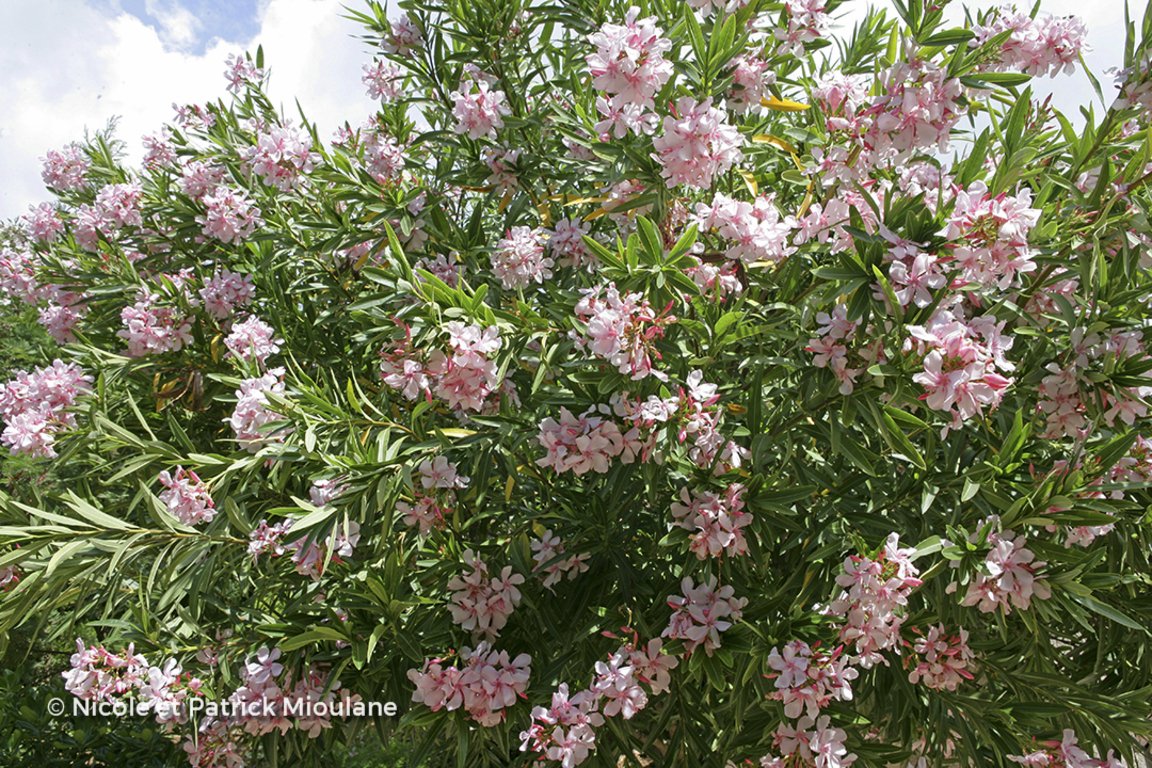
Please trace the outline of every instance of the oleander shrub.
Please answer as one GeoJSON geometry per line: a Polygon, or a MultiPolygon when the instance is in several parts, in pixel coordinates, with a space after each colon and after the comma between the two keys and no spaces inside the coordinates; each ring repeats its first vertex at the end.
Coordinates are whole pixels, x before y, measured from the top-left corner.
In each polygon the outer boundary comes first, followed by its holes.
{"type": "Polygon", "coordinates": [[[0,493],[0,630],[35,629],[47,643],[77,644],[63,683],[78,702],[142,706],[196,766],[319,765],[339,741],[398,738],[411,765],[712,766],[1117,766],[1152,729],[1149,357],[1143,344],[1152,287],[1148,183],[1152,176],[1152,15],[1129,25],[1125,67],[1097,107],[1069,116],[1034,98],[1029,83],[1082,67],[1083,22],[1010,6],[946,25],[942,9],[914,0],[834,34],[835,0],[647,1],[404,0],[400,17],[373,0],[351,10],[372,49],[363,80],[380,109],[329,137],[268,101],[263,55],[230,57],[226,99],[187,107],[146,143],[144,166],[130,169],[111,133],[47,154],[43,175],[54,199],[33,209],[0,259],[0,280],[11,302],[31,305],[60,349],[0,388],[3,446],[46,471],[42,482],[0,493]],[[343,717],[369,704],[392,701],[397,714],[343,717]]]}

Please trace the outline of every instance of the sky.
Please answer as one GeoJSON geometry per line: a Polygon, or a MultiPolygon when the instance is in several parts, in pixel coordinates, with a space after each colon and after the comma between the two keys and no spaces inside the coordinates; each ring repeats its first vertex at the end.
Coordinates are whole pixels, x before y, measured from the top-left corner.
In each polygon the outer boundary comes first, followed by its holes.
{"type": "MultiPolygon", "coordinates": [[[[325,138],[346,120],[356,126],[375,109],[360,81],[362,65],[372,57],[365,43],[353,38],[362,31],[357,24],[341,17],[342,4],[361,11],[357,0],[0,0],[0,187],[0,221],[24,214],[31,205],[50,198],[40,178],[40,157],[105,126],[114,115],[119,121],[116,136],[127,143],[131,162],[140,161],[142,135],[154,133],[173,118],[172,104],[204,103],[225,97],[224,62],[228,55],[264,47],[266,65],[271,69],[270,96],[294,115],[296,99],[325,138]]],[[[1089,43],[1096,49],[1086,59],[1112,101],[1111,81],[1102,74],[1107,67],[1120,66],[1123,46],[1123,0],[1044,0],[1043,9],[1056,15],[1083,14],[1088,8],[1089,43]]],[[[1055,104],[1069,113],[1095,97],[1084,73],[1036,81],[1037,92],[1054,92],[1055,104]]],[[[867,2],[851,2],[847,23],[862,15],[867,2]]],[[[960,0],[953,0],[948,12],[958,20],[960,0]]],[[[968,7],[991,8],[991,0],[977,0],[968,7]]]]}

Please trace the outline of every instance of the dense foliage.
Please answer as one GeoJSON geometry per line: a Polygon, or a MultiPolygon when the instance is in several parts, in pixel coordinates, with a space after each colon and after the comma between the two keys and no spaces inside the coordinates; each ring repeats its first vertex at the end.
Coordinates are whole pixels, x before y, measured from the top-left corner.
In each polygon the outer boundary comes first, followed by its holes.
{"type": "Polygon", "coordinates": [[[869,16],[847,37],[828,36],[835,1],[521,3],[516,0],[405,0],[398,21],[372,0],[359,19],[375,52],[363,79],[381,110],[325,144],[305,119],[280,114],[264,93],[263,56],[228,60],[229,101],[178,107],[176,121],[145,141],[145,166],[127,169],[110,134],[48,154],[43,177],[57,198],[32,210],[0,260],[0,279],[11,301],[33,305],[60,351],[0,388],[4,446],[54,472],[0,494],[0,625],[69,643],[87,627],[64,679],[79,702],[135,701],[179,738],[192,765],[302,765],[366,725],[419,735],[413,763],[481,765],[856,765],[1116,765],[1152,727],[1152,629],[1148,321],[1152,127],[1152,13],[1133,26],[1110,108],[1069,117],[1033,100],[1027,81],[1077,68],[1085,30],[1079,20],[1001,8],[946,29],[941,10],[920,0],[869,16]],[[400,715],[372,719],[285,714],[283,703],[305,700],[334,706],[397,701],[400,715]],[[186,717],[192,702],[272,703],[268,711],[186,717]]]}

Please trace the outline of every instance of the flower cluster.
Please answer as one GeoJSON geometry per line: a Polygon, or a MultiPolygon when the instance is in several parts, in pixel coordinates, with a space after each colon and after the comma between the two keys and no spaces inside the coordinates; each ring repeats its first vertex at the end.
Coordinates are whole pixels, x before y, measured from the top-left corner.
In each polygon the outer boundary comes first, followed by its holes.
{"type": "Polygon", "coordinates": [[[173,110],[177,113],[174,121],[177,126],[196,131],[207,132],[215,125],[217,117],[209,107],[193,104],[183,106],[173,103],[173,110]]]}
{"type": "Polygon", "coordinates": [[[75,417],[69,410],[75,403],[77,396],[91,392],[92,377],[86,375],[78,365],[57,359],[49,366],[37,369],[31,373],[21,370],[0,390],[0,414],[6,425],[0,437],[0,444],[8,446],[11,454],[25,453],[37,457],[53,458],[57,455],[53,447],[56,434],[63,430],[77,427],[75,417]]]}
{"type": "Polygon", "coordinates": [[[576,221],[565,218],[556,222],[553,229],[546,231],[549,249],[556,263],[562,266],[571,266],[577,269],[583,268],[590,272],[595,270],[600,261],[582,238],[591,232],[590,223],[576,221]]]}
{"type": "Polygon", "coordinates": [[[668,627],[663,631],[661,636],[684,641],[686,650],[690,653],[702,645],[707,655],[711,656],[714,650],[720,648],[720,633],[725,631],[742,618],[742,610],[748,602],[746,598],[734,599],[734,587],[728,585],[718,588],[716,576],[712,576],[705,582],[695,585],[691,577],[684,577],[681,584],[682,595],[669,595],[667,602],[674,610],[668,627]]]}
{"type": "Polygon", "coordinates": [[[725,105],[728,109],[741,115],[760,106],[768,92],[768,87],[776,81],[775,72],[771,70],[768,62],[756,55],[746,52],[729,63],[733,70],[733,87],[726,96],[725,105]]]}
{"type": "Polygon", "coordinates": [[[647,705],[648,694],[642,684],[647,685],[653,696],[666,692],[671,682],[670,671],[678,665],[678,659],[662,653],[663,640],[650,640],[646,647],[639,645],[635,638],[610,655],[607,662],[596,662],[595,678],[590,687],[570,696],[568,684],[561,684],[553,695],[550,707],[535,707],[532,712],[532,726],[520,734],[522,751],[541,752],[543,758],[560,763],[562,768],[571,768],[582,763],[596,747],[595,728],[604,724],[604,717],[621,716],[628,720],[647,705]]]}
{"type": "MultiPolygon", "coordinates": [[[[977,606],[981,612],[988,613],[1002,607],[1005,614],[1010,614],[1013,607],[1023,610],[1028,610],[1032,598],[1047,599],[1051,596],[1051,590],[1046,580],[1036,578],[1035,572],[1044,566],[1045,562],[1034,562],[1035,554],[1025,547],[1025,536],[1012,531],[992,532],[986,538],[992,549],[985,555],[984,568],[988,574],[978,572],[969,584],[967,592],[960,604],[966,606],[977,606]]],[[[957,586],[954,581],[946,590],[953,593],[957,586]]],[[[998,520],[994,518],[985,524],[998,524],[998,520]]],[[[971,539],[975,540],[979,534],[973,534],[971,539]]]]}
{"type": "Polygon", "coordinates": [[[30,304],[36,303],[41,297],[41,290],[35,276],[35,271],[38,260],[32,252],[24,250],[14,250],[7,248],[0,248],[0,289],[12,300],[30,304]]]}
{"type": "Polygon", "coordinates": [[[681,489],[680,498],[683,503],[672,502],[671,510],[679,525],[692,533],[690,549],[701,559],[708,557],[719,557],[726,552],[731,555],[747,554],[747,543],[742,529],[752,522],[752,515],[743,511],[744,503],[742,498],[745,488],[741,483],[731,484],[721,495],[707,490],[702,491],[694,490],[689,494],[688,488],[681,489]]]}
{"type": "Polygon", "coordinates": [[[471,479],[457,474],[456,464],[448,462],[445,456],[438,456],[433,460],[424,460],[418,467],[421,474],[420,485],[414,492],[414,505],[403,501],[397,502],[397,510],[404,515],[404,522],[408,525],[419,525],[420,536],[427,536],[434,529],[443,529],[445,525],[445,516],[452,511],[455,501],[456,489],[465,489],[471,479]]]}
{"type": "Polygon", "coordinates": [[[506,289],[516,288],[521,289],[529,287],[533,281],[539,284],[544,280],[552,277],[553,260],[544,255],[544,246],[540,235],[528,227],[518,226],[510,229],[504,238],[500,239],[491,257],[492,273],[501,280],[502,286],[506,289]]]}
{"type": "Polygon", "coordinates": [[[867,139],[876,151],[889,155],[889,161],[896,166],[919,150],[936,150],[942,153],[948,151],[951,131],[962,115],[964,109],[958,101],[963,94],[959,79],[948,77],[945,70],[931,62],[913,60],[898,63],[885,73],[882,79],[884,88],[883,96],[877,97],[870,110],[875,114],[875,121],[867,139]]]}
{"type": "Polygon", "coordinates": [[[1078,745],[1078,738],[1072,729],[1064,729],[1060,742],[1052,741],[1042,742],[1043,749],[1024,755],[1009,755],[1008,760],[1030,768],[1125,768],[1126,764],[1123,760],[1114,756],[1114,751],[1110,749],[1104,759],[1093,758],[1078,745]]]}
{"type": "Polygon", "coordinates": [[[77,653],[70,657],[71,669],[63,673],[66,690],[78,698],[85,700],[106,701],[135,689],[142,685],[147,676],[148,664],[144,656],[134,653],[134,643],[121,655],[113,654],[101,647],[87,648],[79,637],[76,641],[77,653]]]}
{"type": "Polygon", "coordinates": [[[965,421],[983,412],[984,406],[998,407],[1005,391],[1014,382],[999,372],[1011,372],[1016,367],[1004,355],[1013,345],[1013,336],[1003,334],[1005,322],[988,315],[966,321],[959,307],[954,311],[942,310],[936,312],[927,326],[907,326],[910,337],[905,343],[906,350],[914,349],[923,356],[924,371],[913,376],[913,380],[925,388],[922,398],[930,409],[951,413],[953,421],[942,429],[943,434],[961,427],[965,421]]]}
{"type": "Polygon", "coordinates": [[[503,346],[498,330],[494,325],[485,329],[476,324],[467,325],[453,320],[444,327],[449,335],[449,353],[436,349],[425,357],[423,351],[412,349],[410,331],[406,326],[406,338],[390,352],[381,352],[380,373],[388,386],[399,390],[409,399],[415,399],[420,392],[441,398],[455,411],[480,411],[493,406],[502,389],[496,362],[490,357],[503,346]]]}
{"type": "Polygon", "coordinates": [[[142,710],[151,709],[155,714],[157,722],[164,724],[172,721],[185,722],[188,716],[180,708],[189,695],[202,696],[201,681],[190,674],[184,673],[174,658],[170,659],[160,667],[150,666],[144,656],[134,653],[134,643],[121,655],[113,654],[101,647],[86,648],[82,640],[76,639],[77,652],[70,657],[71,669],[61,673],[65,680],[65,689],[81,700],[111,702],[122,696],[131,696],[137,699],[142,710]]]}
{"type": "Polygon", "coordinates": [[[42,179],[46,185],[60,192],[66,192],[83,189],[87,182],[87,176],[91,163],[83,149],[77,145],[72,144],[59,151],[50,150],[43,160],[42,179]]]}
{"type": "Polygon", "coordinates": [[[793,641],[785,645],[782,654],[774,647],[769,654],[768,663],[777,674],[768,676],[774,680],[775,691],[769,694],[769,698],[783,703],[786,718],[796,719],[806,716],[814,721],[819,715],[820,710],[828,706],[833,700],[850,701],[853,697],[851,681],[858,677],[858,671],[850,665],[850,659],[842,655],[843,645],[830,654],[826,654],[802,641],[793,641]]]}
{"type": "Polygon", "coordinates": [[[948,245],[952,250],[953,266],[962,270],[961,277],[964,282],[987,287],[995,286],[1003,290],[1018,282],[1019,274],[1035,271],[1036,265],[1032,259],[1033,253],[1027,242],[1028,234],[1038,221],[1040,211],[1030,207],[1031,191],[1024,186],[1016,197],[1004,193],[992,198],[984,182],[973,182],[967,189],[955,188],[955,207],[942,234],[950,240],[962,242],[948,245]]]}
{"type": "Polygon", "coordinates": [[[785,0],[784,4],[787,24],[776,26],[773,31],[782,51],[799,57],[804,55],[804,45],[819,40],[832,22],[832,16],[825,12],[826,4],[824,0],[785,0]]]}
{"type": "Polygon", "coordinates": [[[720,237],[732,242],[724,254],[728,259],[750,265],[778,262],[795,252],[797,248],[789,244],[789,236],[798,226],[794,216],[781,217],[772,195],[762,195],[752,203],[732,199],[718,192],[710,206],[700,202],[696,206],[696,220],[701,232],[707,233],[715,230],[720,237]]]}
{"type": "MultiPolygon", "coordinates": [[[[330,680],[327,670],[314,665],[304,669],[296,681],[294,670],[285,671],[285,666],[280,661],[281,649],[261,646],[254,657],[248,656],[241,671],[240,686],[228,697],[235,713],[219,720],[229,730],[234,728],[253,737],[266,735],[278,731],[282,735],[294,728],[314,739],[330,728],[332,714],[346,718],[354,705],[362,700],[360,696],[341,689],[340,680],[330,680]],[[311,706],[294,717],[288,702],[307,702],[311,706]]],[[[196,740],[191,739],[185,744],[192,766],[206,768],[217,764],[207,760],[203,752],[196,752],[196,740]]]]}
{"type": "Polygon", "coordinates": [[[517,697],[524,695],[531,672],[531,657],[527,654],[521,654],[511,661],[506,651],[496,651],[486,642],[481,642],[474,651],[464,646],[459,655],[464,667],[443,666],[444,659],[426,660],[422,668],[409,670],[407,676],[416,686],[411,701],[426,704],[433,712],[444,708],[451,712],[463,706],[470,718],[486,728],[501,724],[505,714],[502,710],[515,704],[517,697]]]}
{"type": "Polygon", "coordinates": [[[176,168],[178,158],[171,128],[166,126],[161,128],[156,135],[146,135],[141,138],[144,148],[143,166],[147,169],[153,171],[176,168]]]}
{"type": "Polygon", "coordinates": [[[576,318],[585,326],[583,332],[571,331],[569,335],[579,348],[587,351],[615,366],[619,372],[637,381],[651,375],[663,381],[668,377],[653,367],[652,357],[660,357],[654,346],[655,339],[662,337],[666,326],[677,319],[666,314],[670,306],[657,316],[645,297],[638,293],[620,294],[614,283],[581,290],[582,297],[575,307],[576,318]]]}
{"type": "Polygon", "coordinates": [[[247,171],[262,178],[265,184],[286,192],[298,186],[303,176],[311,172],[320,155],[311,151],[312,139],[307,133],[287,125],[274,125],[266,132],[258,133],[255,146],[246,148],[242,153],[247,171]]]}
{"type": "Polygon", "coordinates": [[[226,90],[238,94],[247,87],[259,88],[265,79],[266,73],[264,69],[256,67],[254,63],[245,57],[231,54],[226,59],[227,68],[224,74],[229,83],[226,90]]]}
{"type": "Polygon", "coordinates": [[[678,99],[675,116],[666,116],[663,122],[664,134],[652,141],[662,168],[661,172],[669,189],[681,184],[698,189],[710,188],[716,175],[726,171],[744,158],[740,149],[744,144],[744,139],[735,126],[727,124],[725,112],[713,106],[711,96],[700,103],[688,96],[678,99]]]}
{"type": "Polygon", "coordinates": [[[274,338],[275,330],[254,315],[241,322],[234,324],[224,342],[230,354],[244,361],[253,361],[259,366],[263,366],[268,357],[278,353],[283,340],[274,338]]]}
{"type": "Polygon", "coordinates": [[[530,547],[533,552],[533,559],[537,564],[533,570],[534,574],[539,572],[545,587],[549,589],[567,573],[569,579],[575,579],[578,574],[588,570],[587,560],[589,555],[584,553],[560,559],[566,553],[563,541],[550,530],[545,530],[540,539],[532,541],[530,547]]]}
{"type": "Polygon", "coordinates": [[[231,425],[239,446],[254,454],[264,446],[279,441],[283,437],[271,435],[264,427],[272,422],[283,420],[283,416],[270,410],[266,394],[284,395],[285,385],[282,379],[285,372],[285,368],[277,368],[267,372],[261,376],[247,379],[241,382],[241,388],[236,391],[237,403],[230,418],[225,420],[231,425]]]}
{"type": "Polygon", "coordinates": [[[1081,55],[1091,52],[1091,47],[1086,44],[1087,29],[1082,19],[1075,16],[1059,17],[1048,15],[1035,19],[1026,12],[1007,5],[994,10],[990,19],[973,27],[976,37],[968,43],[972,47],[982,46],[995,36],[1010,30],[1010,36],[1000,44],[999,60],[983,67],[983,71],[996,71],[1017,70],[1030,75],[1054,77],[1061,72],[1072,74],[1081,55]]]}
{"type": "Polygon", "coordinates": [[[87,315],[90,305],[83,300],[89,295],[69,291],[55,290],[57,286],[48,286],[45,292],[49,297],[47,303],[38,310],[38,321],[55,341],[60,344],[69,344],[77,341],[74,331],[81,319],[87,315]]]}
{"type": "MultiPolygon", "coordinates": [[[[549,416],[541,422],[537,439],[547,454],[536,461],[536,465],[551,467],[557,474],[572,470],[577,476],[592,471],[603,474],[609,470],[612,458],[619,456],[625,451],[625,441],[619,427],[614,421],[595,414],[600,412],[593,408],[577,418],[565,407],[561,407],[559,422],[549,416]]],[[[629,464],[629,457],[625,454],[624,462],[629,464]]]]}
{"type": "Polygon", "coordinates": [[[901,645],[900,632],[905,616],[896,614],[897,610],[906,607],[909,593],[923,582],[916,577],[920,574],[910,559],[915,550],[908,548],[900,549],[898,533],[891,533],[875,560],[859,555],[849,556],[844,562],[845,573],[836,578],[837,584],[846,589],[827,609],[830,614],[843,617],[845,622],[839,631],[839,640],[855,644],[856,655],[854,662],[865,668],[870,668],[878,662],[888,663],[880,651],[891,650],[899,653],[901,645]]]}
{"type": "MultiPolygon", "coordinates": [[[[358,522],[338,523],[326,541],[310,540],[305,536],[285,544],[281,541],[291,529],[295,521],[289,519],[271,526],[263,519],[249,534],[248,551],[256,561],[261,554],[266,552],[273,556],[289,554],[297,573],[318,581],[324,573],[326,562],[339,564],[344,562],[343,558],[351,557],[360,539],[360,527],[358,522]]],[[[322,506],[344,490],[338,482],[318,481],[310,492],[313,502],[322,506]]]]}
{"type": "Polygon", "coordinates": [[[371,63],[363,65],[363,73],[362,82],[367,88],[367,93],[370,98],[388,103],[400,98],[404,95],[403,81],[404,77],[404,69],[397,63],[375,60],[371,63]]]}
{"type": "Polygon", "coordinates": [[[1152,396],[1152,386],[1099,388],[1094,380],[1099,375],[1092,368],[1102,361],[1133,359],[1143,361],[1146,357],[1142,341],[1143,332],[1136,330],[1116,331],[1105,337],[1079,326],[1070,331],[1070,347],[1065,364],[1049,363],[1045,368],[1050,374],[1042,379],[1037,389],[1040,400],[1038,409],[1046,418],[1047,428],[1043,436],[1053,439],[1085,435],[1089,425],[1086,401],[1092,399],[1092,389],[1097,391],[1105,408],[1103,419],[1108,426],[1114,426],[1117,418],[1129,426],[1149,413],[1143,399],[1152,396]]]}
{"type": "Polygon", "coordinates": [[[912,660],[914,665],[909,675],[909,681],[914,684],[921,683],[930,689],[955,691],[963,679],[973,680],[974,676],[971,671],[974,654],[967,645],[968,631],[960,627],[958,635],[949,635],[945,633],[944,624],[929,628],[927,636],[918,637],[913,644],[914,653],[919,657],[912,660]]]}
{"type": "Polygon", "coordinates": [[[242,275],[226,270],[216,271],[198,292],[203,302],[204,309],[217,320],[225,320],[237,309],[250,305],[254,297],[253,275],[242,275]]]}
{"type": "Polygon", "coordinates": [[[622,137],[627,131],[650,132],[656,116],[649,114],[655,106],[655,97],[673,73],[673,64],[663,58],[663,54],[671,49],[671,41],[663,37],[655,16],[638,19],[640,8],[633,6],[627,11],[623,25],[606,23],[588,39],[597,50],[586,57],[595,88],[611,98],[598,98],[597,109],[609,118],[597,126],[597,133],[606,134],[610,125],[615,127],[617,137],[622,137]]]}
{"type": "Polygon", "coordinates": [[[206,196],[214,193],[217,187],[223,184],[225,178],[224,169],[219,165],[205,161],[193,160],[183,166],[178,183],[182,192],[195,200],[202,202],[206,196]]]}
{"type": "Polygon", "coordinates": [[[193,526],[203,522],[211,522],[216,513],[213,499],[206,484],[193,472],[178,466],[174,477],[167,470],[159,472],[158,480],[168,489],[160,493],[159,499],[167,508],[170,514],[182,524],[188,526],[193,526]]]}
{"type": "Polygon", "coordinates": [[[225,243],[239,243],[251,236],[263,223],[260,210],[248,197],[244,191],[224,186],[219,186],[205,193],[201,201],[206,209],[205,215],[196,217],[196,222],[202,226],[204,236],[215,238],[225,243]]]}
{"type": "Polygon", "coordinates": [[[55,242],[64,230],[65,224],[60,212],[60,209],[49,203],[45,202],[35,206],[30,206],[30,213],[21,217],[26,230],[31,237],[39,243],[48,244],[55,242]]]}
{"type": "Polygon", "coordinates": [[[521,733],[521,751],[538,751],[549,760],[559,762],[562,768],[571,768],[584,762],[595,747],[595,728],[604,724],[604,718],[597,710],[599,699],[592,690],[582,690],[570,697],[568,684],[562,683],[553,694],[550,707],[535,707],[532,712],[532,724],[528,730],[521,733]]]}
{"type": "Polygon", "coordinates": [[[759,760],[761,768],[784,768],[791,765],[813,765],[817,768],[843,768],[853,763],[858,757],[853,753],[849,753],[845,744],[848,735],[843,729],[832,727],[830,716],[824,715],[816,719],[807,716],[801,717],[794,726],[782,722],[773,736],[774,745],[782,757],[767,754],[759,760]]]}
{"type": "Polygon", "coordinates": [[[390,33],[381,40],[381,47],[384,53],[392,55],[404,56],[423,46],[423,36],[419,27],[409,18],[407,14],[403,14],[397,19],[391,22],[390,33]]]}
{"type": "Polygon", "coordinates": [[[178,307],[160,304],[160,296],[142,288],[138,293],[134,304],[123,308],[119,314],[125,328],[116,334],[127,342],[127,354],[132,357],[140,357],[150,354],[161,354],[178,351],[192,342],[192,327],[195,319],[186,316],[178,307]]]}
{"type": "Polygon", "coordinates": [[[76,214],[74,235],[78,244],[86,250],[95,252],[100,234],[111,240],[123,226],[141,226],[143,222],[140,205],[143,192],[139,181],[125,184],[112,184],[102,187],[97,194],[92,206],[82,205],[76,214]]]}
{"type": "Polygon", "coordinates": [[[453,92],[450,96],[454,102],[453,114],[457,121],[453,129],[457,133],[466,135],[473,140],[486,137],[495,139],[497,130],[503,127],[503,116],[511,115],[511,110],[506,104],[506,97],[504,91],[491,89],[490,84],[482,80],[474,84],[474,88],[462,86],[465,90],[453,92]]]}
{"type": "Polygon", "coordinates": [[[456,576],[448,582],[448,589],[453,593],[450,599],[453,621],[473,633],[474,639],[482,636],[491,641],[499,636],[499,630],[505,626],[508,618],[520,601],[521,595],[516,585],[524,583],[523,574],[512,574],[512,566],[505,566],[498,577],[489,578],[488,565],[471,550],[465,550],[463,557],[466,566],[471,569],[462,576],[456,576]]]}

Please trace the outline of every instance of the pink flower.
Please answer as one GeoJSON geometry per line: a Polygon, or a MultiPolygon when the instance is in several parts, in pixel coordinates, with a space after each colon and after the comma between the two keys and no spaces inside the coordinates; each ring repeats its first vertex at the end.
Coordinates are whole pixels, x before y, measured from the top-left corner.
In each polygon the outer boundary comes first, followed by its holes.
{"type": "Polygon", "coordinates": [[[214,502],[206,484],[193,472],[178,467],[174,477],[167,471],[160,472],[158,480],[168,489],[160,493],[159,500],[165,504],[170,514],[182,524],[188,526],[193,526],[203,522],[211,522],[215,514],[214,502]]]}
{"type": "Polygon", "coordinates": [[[525,582],[522,575],[512,573],[511,566],[506,566],[498,577],[488,578],[488,568],[484,561],[470,550],[466,550],[463,556],[465,562],[472,570],[449,581],[448,588],[453,594],[450,600],[453,621],[477,637],[483,636],[490,640],[497,638],[500,630],[506,625],[508,618],[520,601],[521,595],[516,586],[525,582]]]}
{"type": "Polygon", "coordinates": [[[262,178],[265,184],[286,192],[300,186],[303,176],[311,172],[320,155],[311,151],[312,140],[310,135],[293,127],[276,125],[257,135],[256,145],[245,149],[240,153],[245,160],[244,168],[262,178]]]}
{"type": "Polygon", "coordinates": [[[505,92],[498,90],[492,91],[488,83],[482,81],[475,84],[476,90],[460,91],[453,92],[450,96],[454,102],[453,113],[457,120],[454,131],[474,140],[484,137],[495,138],[497,130],[503,127],[503,116],[512,114],[510,108],[505,105],[505,92]]]}
{"type": "Polygon", "coordinates": [[[69,410],[80,395],[91,393],[91,380],[77,364],[56,360],[49,366],[37,369],[31,374],[23,370],[17,371],[13,379],[0,389],[0,415],[6,426],[0,436],[0,444],[8,446],[11,454],[23,453],[38,457],[55,457],[54,443],[56,434],[63,430],[77,427],[75,416],[69,410]]]}
{"type": "Polygon", "coordinates": [[[43,161],[42,179],[46,185],[60,192],[67,192],[81,189],[86,185],[90,162],[84,150],[76,144],[72,144],[59,151],[50,150],[43,161]]]}
{"type": "Polygon", "coordinates": [[[267,372],[263,376],[247,379],[241,382],[241,388],[236,391],[237,402],[232,415],[227,421],[232,428],[240,447],[254,454],[262,447],[282,439],[260,428],[274,421],[283,420],[283,416],[268,409],[267,393],[284,395],[285,385],[282,379],[285,372],[285,368],[278,368],[267,372]]]}
{"type": "Polygon", "coordinates": [[[205,216],[197,217],[196,222],[202,225],[204,236],[218,239],[225,243],[239,243],[251,236],[257,228],[263,225],[260,210],[249,200],[244,191],[220,186],[205,195],[202,201],[206,209],[205,216]]]}
{"type": "Polygon", "coordinates": [[[734,588],[730,585],[718,588],[716,577],[712,575],[707,581],[695,586],[690,576],[682,580],[682,596],[668,596],[668,605],[675,609],[669,625],[660,636],[683,640],[689,653],[702,645],[709,656],[721,646],[719,634],[729,628],[742,618],[742,609],[747,603],[747,599],[734,599],[734,588]]]}
{"type": "Polygon", "coordinates": [[[977,70],[994,72],[1016,70],[1032,75],[1053,77],[1061,72],[1072,74],[1082,54],[1091,52],[1091,47],[1086,44],[1087,29],[1083,20],[1075,16],[1058,17],[1049,15],[1034,19],[1025,12],[1006,5],[993,11],[986,23],[973,26],[976,37],[968,45],[978,47],[997,35],[1010,30],[1010,36],[1000,44],[1000,61],[983,65],[977,70]]]}
{"type": "Polygon", "coordinates": [[[599,31],[589,36],[589,42],[598,49],[586,58],[595,88],[613,96],[610,109],[622,112],[629,103],[645,113],[654,107],[654,98],[673,73],[673,64],[663,59],[663,54],[671,49],[671,41],[663,36],[654,16],[638,19],[640,8],[632,7],[626,13],[624,26],[604,23],[599,31]]]}
{"type": "Polygon", "coordinates": [[[224,270],[215,273],[198,292],[204,303],[205,310],[217,320],[226,320],[235,309],[250,305],[254,297],[253,275],[242,275],[224,270]]]}
{"type": "Polygon", "coordinates": [[[422,34],[420,30],[407,14],[403,14],[397,19],[391,22],[391,29],[389,34],[385,35],[381,41],[381,47],[384,53],[394,55],[406,55],[423,46],[422,34]]]}
{"type": "Polygon", "coordinates": [[[529,287],[532,282],[541,283],[552,276],[553,259],[544,256],[544,248],[539,234],[527,227],[517,226],[508,231],[507,236],[499,241],[495,250],[491,255],[492,271],[500,280],[505,289],[529,287]]]}
{"type": "Polygon", "coordinates": [[[539,435],[537,439],[546,451],[546,456],[536,461],[538,466],[551,466],[558,474],[569,470],[581,476],[591,470],[601,473],[607,472],[610,467],[610,459],[622,453],[624,445],[619,428],[614,422],[587,413],[579,418],[574,417],[566,408],[561,407],[559,423],[550,417],[541,422],[539,435]]]}
{"type": "Polygon", "coordinates": [[[661,175],[665,177],[669,189],[681,184],[700,189],[710,188],[714,177],[730,168],[744,158],[740,150],[745,141],[735,127],[727,124],[724,112],[712,106],[711,96],[700,103],[686,96],[679,99],[676,111],[680,117],[668,116],[663,119],[664,135],[653,140],[653,145],[657,152],[656,158],[662,166],[661,175]]]}
{"type": "Polygon", "coordinates": [[[142,137],[145,152],[142,165],[148,170],[157,171],[175,168],[178,158],[173,140],[173,134],[171,129],[165,126],[155,135],[142,137]]]}
{"type": "Polygon", "coordinates": [[[205,197],[215,192],[216,188],[224,182],[225,175],[222,166],[212,164],[205,161],[193,161],[185,165],[181,172],[182,176],[179,182],[181,190],[186,194],[196,200],[201,200],[205,197]]]}
{"type": "Polygon", "coordinates": [[[672,514],[683,528],[693,532],[690,548],[700,560],[710,556],[719,558],[725,553],[732,555],[747,554],[747,546],[742,529],[754,520],[751,514],[743,511],[744,504],[741,498],[745,488],[740,484],[732,484],[722,495],[707,491],[692,491],[691,498],[687,487],[681,490],[680,497],[684,504],[673,502],[671,506],[672,514]]]}
{"type": "Polygon", "coordinates": [[[387,103],[391,102],[401,97],[404,92],[403,86],[404,72],[403,68],[395,63],[376,60],[363,66],[363,73],[362,82],[367,88],[367,93],[370,98],[387,103]]]}
{"type": "Polygon", "coordinates": [[[22,217],[28,232],[32,238],[41,243],[47,244],[55,242],[64,229],[64,222],[59,209],[49,203],[45,202],[35,206],[30,206],[31,214],[26,214],[22,217]]]}
{"type": "Polygon", "coordinates": [[[226,90],[238,94],[247,87],[260,88],[267,74],[263,68],[257,68],[251,60],[231,53],[226,60],[227,69],[224,74],[229,83],[226,90]]]}
{"type": "Polygon", "coordinates": [[[270,356],[278,353],[283,340],[274,338],[275,330],[254,315],[241,322],[233,325],[231,331],[224,341],[230,354],[245,361],[254,361],[258,366],[262,366],[270,356]]]}
{"type": "Polygon", "coordinates": [[[191,332],[194,319],[186,316],[175,306],[159,305],[160,297],[143,288],[138,292],[136,302],[130,307],[124,307],[120,314],[124,328],[116,334],[128,343],[127,355],[133,357],[179,351],[193,340],[191,332]]]}

